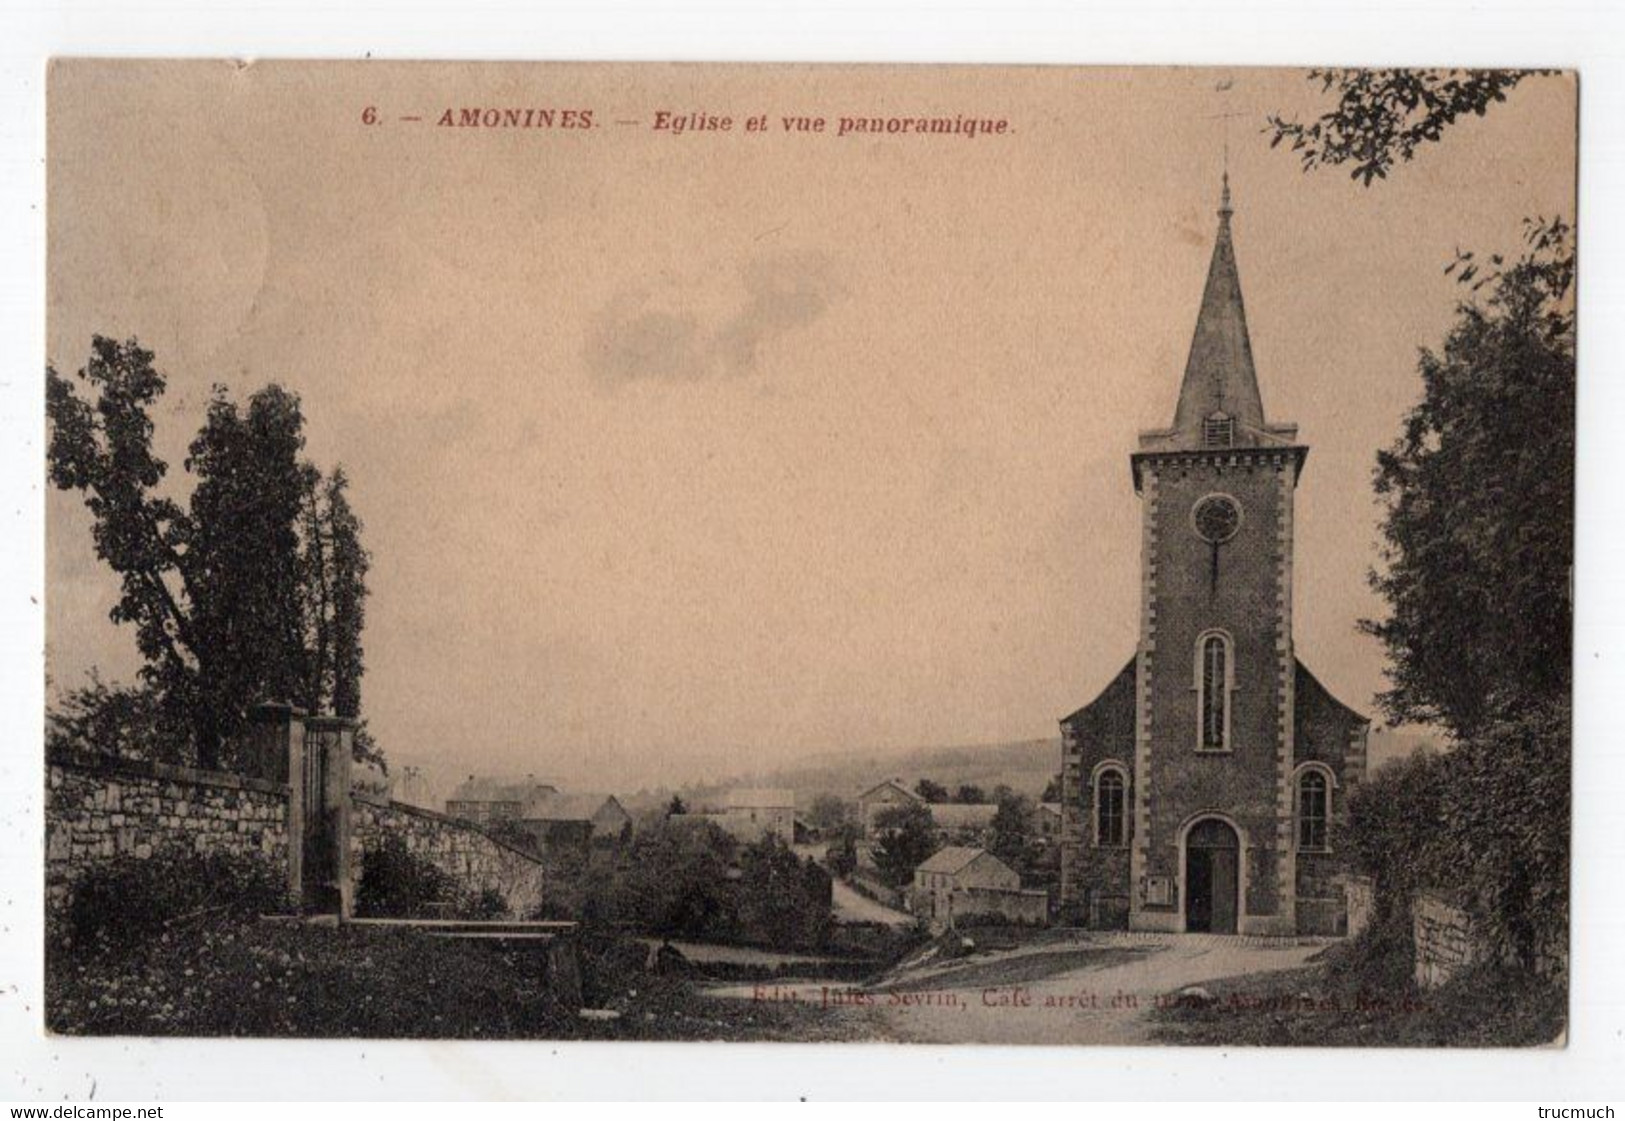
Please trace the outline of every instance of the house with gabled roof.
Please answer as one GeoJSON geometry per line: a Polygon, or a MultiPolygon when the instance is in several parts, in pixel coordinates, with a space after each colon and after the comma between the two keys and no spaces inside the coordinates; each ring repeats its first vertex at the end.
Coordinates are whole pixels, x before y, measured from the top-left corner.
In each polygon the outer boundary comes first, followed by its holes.
{"type": "Polygon", "coordinates": [[[613,844],[626,836],[632,825],[632,816],[613,795],[601,793],[569,793],[550,790],[538,792],[524,804],[519,820],[521,825],[541,847],[568,845],[613,844]]]}
{"type": "Polygon", "coordinates": [[[996,917],[1019,923],[1042,923],[1047,916],[1047,892],[1022,889],[1019,874],[985,849],[966,846],[949,846],[939,851],[916,868],[910,904],[915,914],[925,919],[935,929],[946,929],[965,919],[996,917]]]}
{"type": "Polygon", "coordinates": [[[871,835],[875,827],[875,818],[886,809],[911,804],[925,804],[922,798],[905,787],[899,777],[879,782],[858,796],[859,821],[866,836],[871,835]]]}
{"type": "Polygon", "coordinates": [[[538,781],[533,775],[519,781],[470,774],[454,791],[446,803],[446,815],[482,825],[489,825],[502,821],[518,820],[522,815],[525,805],[539,795],[550,792],[556,793],[556,787],[549,783],[538,781]]]}

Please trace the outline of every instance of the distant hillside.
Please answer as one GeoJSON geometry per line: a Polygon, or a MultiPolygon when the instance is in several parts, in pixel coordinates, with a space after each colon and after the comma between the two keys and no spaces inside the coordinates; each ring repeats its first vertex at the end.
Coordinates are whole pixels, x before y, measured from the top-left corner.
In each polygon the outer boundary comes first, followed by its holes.
{"type": "MultiPolygon", "coordinates": [[[[1036,799],[1060,766],[1059,738],[975,745],[921,747],[899,751],[861,750],[819,753],[794,766],[756,772],[743,771],[732,774],[713,760],[695,773],[728,776],[687,783],[677,788],[663,783],[635,791],[612,789],[633,814],[665,807],[676,793],[692,808],[718,807],[729,790],[741,787],[791,788],[804,809],[822,792],[849,799],[887,778],[901,779],[910,790],[922,776],[952,789],[966,783],[988,790],[1001,783],[1036,799]]],[[[1440,750],[1437,735],[1424,728],[1373,728],[1369,741],[1368,772],[1414,753],[1440,750]]],[[[419,763],[419,787],[428,792],[419,803],[440,809],[451,789],[467,775],[467,768],[441,760],[419,763]]],[[[572,783],[563,778],[552,778],[565,790],[602,790],[611,787],[605,782],[572,783]]]]}
{"type": "MultiPolygon", "coordinates": [[[[692,809],[717,803],[728,790],[738,787],[766,787],[794,789],[799,805],[806,807],[818,794],[829,793],[849,800],[888,777],[902,779],[911,790],[918,778],[929,778],[953,790],[962,783],[976,785],[988,790],[1001,783],[1035,799],[1060,768],[1060,742],[1059,738],[979,745],[922,747],[899,752],[857,751],[816,755],[800,765],[760,772],[741,773],[725,781],[691,784],[676,791],[692,809]]],[[[666,788],[640,791],[626,800],[634,811],[668,803],[673,791],[666,788]]]]}

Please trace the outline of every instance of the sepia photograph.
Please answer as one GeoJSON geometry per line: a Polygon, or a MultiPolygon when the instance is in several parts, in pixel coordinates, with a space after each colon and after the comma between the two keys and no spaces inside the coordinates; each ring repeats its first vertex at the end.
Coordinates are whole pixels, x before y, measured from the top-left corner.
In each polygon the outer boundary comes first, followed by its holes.
{"type": "Polygon", "coordinates": [[[952,1044],[1112,1047],[1564,1049],[1570,1037],[1571,728],[1574,669],[1579,77],[1573,69],[62,59],[46,71],[46,298],[43,450],[45,686],[43,744],[44,1030],[55,1037],[952,1044]]]}

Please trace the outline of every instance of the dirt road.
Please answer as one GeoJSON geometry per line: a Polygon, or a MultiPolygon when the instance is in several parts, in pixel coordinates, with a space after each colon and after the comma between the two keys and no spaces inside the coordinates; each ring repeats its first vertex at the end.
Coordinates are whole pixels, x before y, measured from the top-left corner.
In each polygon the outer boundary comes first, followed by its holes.
{"type": "Polygon", "coordinates": [[[1030,1044],[1136,1044],[1149,1042],[1149,1015],[1158,996],[1231,976],[1298,968],[1321,946],[1278,940],[1199,935],[1134,935],[1080,934],[1031,946],[973,956],[907,971],[870,990],[810,981],[718,988],[713,994],[749,1000],[791,1000],[837,1007],[841,1015],[860,1019],[875,1038],[910,1042],[1030,1044]]]}
{"type": "Polygon", "coordinates": [[[861,894],[839,878],[834,878],[831,883],[832,889],[832,907],[837,921],[852,922],[875,922],[894,927],[906,927],[914,922],[913,916],[890,908],[861,894]]]}

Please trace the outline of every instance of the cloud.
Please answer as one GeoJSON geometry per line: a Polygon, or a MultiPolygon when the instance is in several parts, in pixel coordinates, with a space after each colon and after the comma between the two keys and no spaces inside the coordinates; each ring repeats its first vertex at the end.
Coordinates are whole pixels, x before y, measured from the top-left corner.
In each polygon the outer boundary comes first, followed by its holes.
{"type": "Polygon", "coordinates": [[[690,382],[723,377],[741,377],[754,373],[762,347],[785,334],[815,322],[844,291],[826,254],[814,251],[797,251],[762,256],[748,262],[738,273],[745,298],[711,325],[696,311],[672,306],[672,295],[681,303],[693,304],[697,293],[675,287],[663,300],[646,285],[619,293],[595,316],[590,330],[586,358],[594,376],[612,389],[636,381],[690,382]]]}

